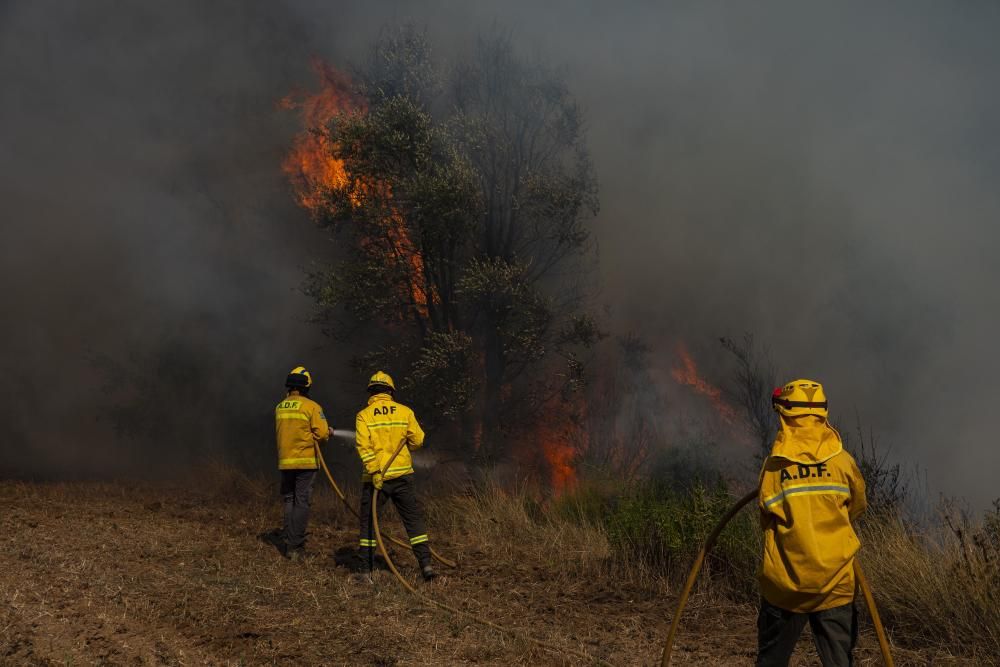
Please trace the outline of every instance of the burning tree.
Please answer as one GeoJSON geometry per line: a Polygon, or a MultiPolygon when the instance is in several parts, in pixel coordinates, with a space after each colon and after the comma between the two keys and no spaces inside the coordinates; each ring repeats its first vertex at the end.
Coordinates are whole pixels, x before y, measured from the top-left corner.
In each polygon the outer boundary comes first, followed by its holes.
{"type": "Polygon", "coordinates": [[[311,126],[285,162],[300,201],[342,241],[346,259],[309,275],[308,287],[330,332],[363,347],[357,361],[363,370],[381,365],[402,371],[403,383],[429,420],[453,425],[483,462],[506,459],[512,434],[542,419],[552,396],[567,398],[583,378],[580,350],[597,339],[597,329],[583,310],[583,290],[567,277],[580,274],[573,265],[591,260],[586,222],[597,210],[595,177],[585,149],[581,114],[560,78],[540,65],[519,59],[505,36],[481,39],[471,56],[441,74],[424,35],[408,27],[380,37],[366,66],[356,72],[349,87],[341,76],[322,69],[327,91],[305,101],[289,100],[311,126]],[[309,113],[322,108],[319,120],[309,113]]]}

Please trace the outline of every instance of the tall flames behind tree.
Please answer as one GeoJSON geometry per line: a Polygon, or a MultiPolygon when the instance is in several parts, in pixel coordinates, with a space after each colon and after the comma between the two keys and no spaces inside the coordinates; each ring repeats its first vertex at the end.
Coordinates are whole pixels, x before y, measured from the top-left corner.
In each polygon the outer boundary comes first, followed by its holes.
{"type": "MultiPolygon", "coordinates": [[[[335,197],[345,197],[350,206],[345,213],[361,208],[375,196],[387,197],[389,185],[378,180],[364,180],[355,178],[347,171],[341,148],[331,136],[328,126],[337,116],[364,115],[368,110],[363,97],[357,94],[349,77],[321,60],[313,58],[313,66],[321,84],[317,92],[291,94],[279,101],[282,108],[300,111],[305,130],[296,137],[282,167],[293,187],[297,203],[316,219],[321,219],[336,206],[335,197]]],[[[426,313],[428,294],[423,278],[423,259],[409,237],[407,228],[400,212],[391,208],[386,211],[378,224],[360,232],[360,243],[375,247],[381,241],[387,245],[404,274],[404,293],[412,299],[412,306],[422,313],[426,313]]]]}
{"type": "Polygon", "coordinates": [[[557,491],[572,484],[582,441],[564,419],[582,404],[586,351],[600,336],[584,308],[586,291],[564,277],[592,260],[586,222],[597,209],[596,188],[577,107],[560,79],[540,65],[519,59],[503,36],[484,39],[469,58],[449,69],[434,61],[424,35],[409,28],[383,35],[368,63],[349,78],[326,64],[314,64],[322,86],[316,93],[289,95],[281,106],[300,111],[304,126],[283,165],[300,204],[337,237],[341,261],[310,273],[306,284],[329,331],[361,351],[353,362],[360,375],[376,366],[395,369],[402,388],[424,417],[467,462],[490,464],[512,460],[546,468],[557,491]],[[537,441],[543,456],[517,456],[516,441],[537,441]]]}
{"type": "Polygon", "coordinates": [[[318,58],[313,58],[312,65],[321,82],[319,90],[314,93],[302,93],[289,94],[278,103],[281,108],[300,112],[305,131],[296,136],[292,147],[282,164],[282,168],[293,186],[296,202],[315,216],[320,216],[326,199],[332,191],[346,188],[349,181],[343,160],[336,157],[326,125],[340,113],[364,112],[364,102],[352,90],[349,78],[318,58]]]}
{"type": "MultiPolygon", "coordinates": [[[[303,128],[281,166],[292,184],[297,203],[322,223],[335,227],[351,224],[356,248],[365,267],[389,264],[393,298],[381,303],[384,324],[394,337],[407,334],[405,324],[414,325],[423,336],[401,343],[397,339],[357,361],[359,366],[367,362],[392,368],[400,359],[408,361],[412,370],[403,382],[416,389],[428,380],[448,391],[430,406],[453,422],[454,432],[464,436],[484,462],[497,460],[487,456],[482,435],[487,418],[486,410],[476,416],[477,396],[485,391],[473,378],[485,372],[488,350],[476,349],[476,338],[461,329],[467,314],[446,304],[460,305],[463,297],[477,297],[470,305],[484,307],[495,322],[524,321],[532,325],[530,307],[539,308],[540,321],[550,316],[538,294],[526,292],[527,269],[498,262],[480,264],[474,257],[468,260],[471,268],[460,281],[440,280],[448,274],[429,272],[424,262],[424,248],[437,252],[428,215],[415,216],[413,199],[398,198],[393,192],[425,194],[385,165],[399,164],[400,155],[369,155],[362,141],[372,143],[380,137],[370,115],[365,89],[326,63],[316,60],[313,64],[321,86],[315,92],[290,94],[279,102],[283,108],[300,112],[303,128]],[[514,310],[519,307],[529,307],[528,318],[514,310]],[[411,228],[424,244],[414,244],[411,228]]],[[[512,422],[500,426],[517,443],[503,454],[526,466],[540,465],[547,469],[551,486],[557,494],[577,483],[577,464],[591,444],[585,398],[572,384],[583,381],[583,369],[574,356],[568,356],[569,366],[578,376],[565,383],[535,385],[550,396],[523,408],[512,422]]],[[[703,378],[684,343],[675,346],[677,363],[670,374],[675,382],[706,398],[723,421],[732,426],[736,411],[723,399],[721,390],[703,378]]],[[[649,432],[629,434],[634,443],[610,437],[612,452],[604,465],[612,464],[630,476],[651,453],[649,432]]],[[[312,275],[311,289],[324,310],[346,305],[362,295],[330,290],[345,287],[331,272],[312,275]]],[[[542,337],[536,332],[511,326],[511,332],[528,338],[519,341],[522,349],[535,354],[542,337]]],[[[590,343],[597,339],[596,329],[560,334],[569,339],[590,343]]],[[[467,182],[464,202],[472,212],[480,203],[467,182]]],[[[510,380],[501,386],[501,401],[512,406],[510,380]]],[[[377,122],[394,121],[393,130],[404,128],[397,116],[375,116],[377,122]]],[[[614,371],[606,363],[590,372],[603,377],[614,371]]],[[[570,326],[593,327],[584,318],[569,322],[570,326]]],[[[375,100],[375,113],[383,112],[386,99],[375,100]]],[[[477,221],[460,217],[456,226],[475,225],[477,221]]],[[[431,256],[431,267],[444,268],[445,264],[431,256]]],[[[447,253],[448,264],[454,264],[458,253],[447,253]]],[[[454,198],[446,203],[454,208],[464,204],[454,198]]],[[[347,265],[340,269],[364,268],[347,265]]],[[[467,163],[450,166],[468,168],[467,163]]]]}

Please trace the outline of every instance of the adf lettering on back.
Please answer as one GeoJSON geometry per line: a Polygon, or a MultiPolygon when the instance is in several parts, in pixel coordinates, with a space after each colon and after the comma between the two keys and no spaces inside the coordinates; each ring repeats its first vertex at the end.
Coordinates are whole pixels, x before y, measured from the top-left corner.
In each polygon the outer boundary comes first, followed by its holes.
{"type": "Polygon", "coordinates": [[[812,465],[796,464],[797,474],[793,475],[789,472],[790,466],[782,469],[780,475],[780,483],[791,480],[824,477],[832,477],[832,475],[827,469],[827,463],[820,463],[812,465]]]}

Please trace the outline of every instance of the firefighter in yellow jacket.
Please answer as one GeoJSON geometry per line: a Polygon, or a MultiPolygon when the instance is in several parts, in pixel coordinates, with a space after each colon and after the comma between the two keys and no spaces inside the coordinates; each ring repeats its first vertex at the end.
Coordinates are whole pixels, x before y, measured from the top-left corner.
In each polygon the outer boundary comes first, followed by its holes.
{"type": "Polygon", "coordinates": [[[436,576],[431,564],[431,554],[421,506],[414,490],[411,451],[420,448],[424,441],[424,433],[411,409],[395,401],[393,397],[395,389],[392,377],[379,370],[371,378],[367,387],[369,395],[368,405],[356,416],[356,446],[364,469],[360,513],[360,579],[369,580],[377,544],[372,526],[372,500],[375,489],[379,489],[378,508],[381,513],[386,498],[391,498],[404,526],[424,579],[429,581],[436,576]],[[389,461],[398,448],[405,444],[393,461],[389,461]]]}
{"type": "Polygon", "coordinates": [[[780,418],[780,429],[762,471],[758,503],[764,535],[764,553],[759,578],[762,597],[758,623],[758,667],[786,667],[806,621],[810,624],[816,648],[824,667],[846,667],[853,664],[852,654],[858,632],[854,603],[855,583],[853,561],[860,544],[851,522],[866,510],[865,484],[854,458],[844,450],[840,435],[828,422],[828,403],[820,383],[805,379],[791,382],[773,392],[772,403],[780,418]]]}
{"type": "Polygon", "coordinates": [[[299,560],[304,554],[305,541],[313,483],[318,469],[317,447],[329,439],[332,432],[320,405],[308,397],[312,384],[311,373],[300,365],[292,370],[286,378],[286,397],[275,407],[275,425],[277,445],[278,465],[281,475],[281,486],[280,491],[283,501],[284,523],[279,547],[286,556],[293,560],[299,560]]]}

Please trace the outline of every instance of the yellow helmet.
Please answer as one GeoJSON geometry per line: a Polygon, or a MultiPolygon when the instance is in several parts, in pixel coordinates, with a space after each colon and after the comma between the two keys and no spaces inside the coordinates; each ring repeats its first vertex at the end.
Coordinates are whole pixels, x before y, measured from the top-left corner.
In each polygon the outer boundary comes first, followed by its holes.
{"type": "Polygon", "coordinates": [[[312,379],[310,372],[303,366],[298,366],[291,370],[286,379],[286,387],[298,389],[303,388],[307,389],[311,387],[312,379]]]}
{"type": "Polygon", "coordinates": [[[395,391],[394,383],[391,377],[386,373],[382,371],[378,371],[370,377],[367,387],[370,392],[374,388],[386,388],[393,392],[395,391]]]}
{"type": "Polygon", "coordinates": [[[828,417],[828,403],[822,385],[816,381],[805,379],[800,379],[787,383],[782,387],[774,390],[772,397],[772,407],[783,416],[792,417],[807,415],[813,415],[823,417],[824,419],[828,417]]]}

